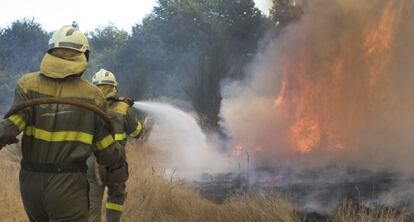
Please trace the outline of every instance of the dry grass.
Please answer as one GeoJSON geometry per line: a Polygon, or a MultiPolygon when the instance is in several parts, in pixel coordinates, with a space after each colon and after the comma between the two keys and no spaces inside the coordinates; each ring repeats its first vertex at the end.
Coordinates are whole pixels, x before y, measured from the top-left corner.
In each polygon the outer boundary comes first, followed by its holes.
{"type": "MultiPolygon", "coordinates": [[[[221,205],[215,204],[200,197],[195,188],[186,184],[167,179],[165,173],[157,168],[156,164],[152,159],[151,147],[130,144],[128,151],[130,170],[130,178],[128,182],[128,196],[123,221],[157,222],[192,221],[209,221],[226,222],[235,221],[239,222],[256,221],[284,221],[288,222],[299,221],[291,204],[276,195],[264,196],[246,196],[231,200],[221,205]]],[[[0,210],[0,221],[27,221],[21,202],[18,187],[18,177],[19,165],[15,158],[9,152],[2,150],[0,154],[0,195],[2,206],[0,210]]],[[[398,222],[405,220],[392,211],[385,211],[375,214],[364,208],[356,208],[345,203],[339,208],[335,217],[335,221],[342,222],[354,221],[373,222],[398,222]]]]}
{"type": "Polygon", "coordinates": [[[152,156],[148,147],[141,147],[140,152],[130,151],[128,155],[130,166],[131,175],[129,181],[129,190],[124,220],[129,221],[221,221],[225,222],[230,221],[295,221],[295,214],[293,206],[280,198],[276,198],[260,196],[244,197],[237,200],[229,201],[221,205],[215,204],[200,197],[197,193],[194,188],[165,179],[165,176],[160,176],[159,172],[150,157],[152,156]]]}
{"type": "Polygon", "coordinates": [[[18,222],[22,221],[27,221],[27,218],[23,208],[22,202],[20,198],[19,185],[18,180],[20,167],[18,163],[18,159],[16,159],[14,153],[10,153],[10,150],[3,149],[5,150],[0,151],[0,201],[1,205],[0,210],[0,221],[6,221],[8,222],[13,221],[18,222]]]}
{"type": "Polygon", "coordinates": [[[360,205],[356,205],[351,203],[344,203],[338,208],[335,217],[335,221],[340,222],[403,222],[408,220],[404,214],[398,214],[395,210],[391,209],[386,209],[378,211],[369,209],[369,208],[360,205]]]}

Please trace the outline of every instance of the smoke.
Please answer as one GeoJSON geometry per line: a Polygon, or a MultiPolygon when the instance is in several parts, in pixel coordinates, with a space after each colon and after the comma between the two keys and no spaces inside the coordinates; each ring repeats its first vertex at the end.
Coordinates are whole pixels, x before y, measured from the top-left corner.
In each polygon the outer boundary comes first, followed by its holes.
{"type": "Polygon", "coordinates": [[[207,137],[202,131],[200,127],[197,123],[194,117],[170,105],[152,102],[136,102],[134,107],[142,111],[149,113],[154,122],[151,132],[147,142],[154,150],[155,157],[162,167],[171,171],[175,171],[180,177],[190,177],[195,178],[205,172],[216,173],[221,172],[227,169],[228,165],[225,157],[217,152],[216,141],[211,139],[214,137],[207,137]]]}
{"type": "Polygon", "coordinates": [[[279,37],[265,47],[248,69],[250,75],[243,81],[228,83],[223,88],[223,99],[221,113],[223,125],[228,131],[235,145],[240,146],[254,156],[256,162],[269,164],[274,164],[283,161],[297,161],[305,165],[324,165],[333,163],[343,166],[353,166],[372,169],[392,169],[411,173],[414,154],[414,66],[414,27],[411,23],[414,19],[414,2],[408,0],[394,1],[380,1],[338,0],[328,1],[314,0],[301,3],[304,13],[301,20],[288,26],[279,37]]]}

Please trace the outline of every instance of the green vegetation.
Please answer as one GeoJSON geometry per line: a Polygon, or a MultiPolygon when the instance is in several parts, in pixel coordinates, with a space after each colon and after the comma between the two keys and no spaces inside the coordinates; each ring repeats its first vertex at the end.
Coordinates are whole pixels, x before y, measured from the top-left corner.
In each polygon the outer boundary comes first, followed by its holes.
{"type": "MultiPolygon", "coordinates": [[[[197,112],[205,127],[217,128],[219,119],[218,115],[221,101],[221,81],[228,79],[237,79],[243,77],[244,68],[253,58],[259,47],[261,40],[267,35],[277,35],[290,22],[300,18],[300,8],[294,6],[290,0],[274,0],[275,6],[270,12],[270,16],[266,16],[256,8],[253,0],[208,0],[204,1],[188,0],[159,0],[159,4],[152,11],[141,23],[133,26],[131,34],[112,25],[100,27],[88,33],[92,50],[90,66],[84,77],[88,78],[100,68],[106,68],[117,74],[123,94],[136,99],[151,99],[166,97],[176,100],[189,101],[195,112],[197,112]]],[[[51,33],[47,33],[36,21],[28,19],[16,21],[8,27],[0,28],[0,96],[1,102],[0,113],[5,113],[10,105],[16,80],[25,72],[37,71],[41,59],[47,47],[47,43],[51,33]]]]}
{"type": "Polygon", "coordinates": [[[5,113],[12,100],[13,91],[16,81],[22,73],[37,70],[43,54],[47,47],[49,35],[47,32],[42,29],[41,25],[32,20],[24,19],[12,23],[9,27],[0,29],[0,105],[0,113],[5,113]]]}

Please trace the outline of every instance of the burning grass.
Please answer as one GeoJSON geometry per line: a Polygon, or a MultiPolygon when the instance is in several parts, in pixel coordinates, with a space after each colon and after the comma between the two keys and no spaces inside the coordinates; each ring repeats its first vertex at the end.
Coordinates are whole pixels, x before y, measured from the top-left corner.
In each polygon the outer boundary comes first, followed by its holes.
{"type": "MultiPolygon", "coordinates": [[[[298,216],[292,204],[276,195],[248,195],[236,197],[221,204],[216,204],[200,197],[195,186],[176,180],[174,176],[159,168],[153,160],[153,155],[150,147],[131,143],[128,150],[130,169],[130,178],[128,184],[128,197],[123,221],[201,221],[284,221],[312,221],[310,217],[298,216]]],[[[3,204],[0,209],[1,221],[27,221],[20,198],[18,186],[18,175],[19,165],[17,159],[10,152],[3,150],[0,154],[0,176],[5,179],[0,180],[0,196],[3,204]]],[[[379,212],[374,212],[362,207],[358,207],[348,204],[339,208],[333,221],[390,221],[406,221],[404,217],[391,210],[387,210],[379,212]]]]}
{"type": "Polygon", "coordinates": [[[412,173],[412,152],[414,119],[412,110],[414,106],[413,75],[413,49],[414,30],[411,23],[413,19],[414,1],[405,0],[373,1],[346,0],[315,0],[299,2],[304,12],[299,21],[286,27],[278,38],[263,46],[263,51],[256,54],[255,60],[247,69],[247,78],[223,85],[222,93],[223,97],[220,115],[223,124],[233,141],[236,154],[240,148],[251,154],[251,159],[257,162],[277,164],[281,161],[294,161],[298,158],[305,159],[300,162],[308,167],[317,167],[332,164],[337,164],[374,170],[395,170],[412,173]]]}

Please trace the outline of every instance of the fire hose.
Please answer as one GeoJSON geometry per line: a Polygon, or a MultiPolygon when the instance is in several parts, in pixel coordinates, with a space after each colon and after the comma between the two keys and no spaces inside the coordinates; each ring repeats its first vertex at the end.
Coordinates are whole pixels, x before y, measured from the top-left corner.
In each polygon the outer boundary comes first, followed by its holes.
{"type": "Polygon", "coordinates": [[[5,119],[27,108],[38,105],[49,104],[63,104],[76,106],[93,112],[97,114],[106,124],[108,128],[108,130],[113,136],[114,134],[114,128],[112,123],[108,115],[100,109],[97,107],[91,104],[81,101],[77,99],[64,98],[48,97],[49,98],[45,98],[33,99],[28,101],[17,105],[13,107],[8,111],[4,117],[4,119],[5,119]]]}

